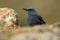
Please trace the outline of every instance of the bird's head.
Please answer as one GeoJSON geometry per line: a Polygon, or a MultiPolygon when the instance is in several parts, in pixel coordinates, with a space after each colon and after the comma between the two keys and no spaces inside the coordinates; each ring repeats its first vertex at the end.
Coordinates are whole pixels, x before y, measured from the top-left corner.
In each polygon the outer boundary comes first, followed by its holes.
{"type": "Polygon", "coordinates": [[[23,10],[28,11],[35,11],[35,9],[33,8],[23,8],[23,10]]]}
{"type": "Polygon", "coordinates": [[[35,9],[33,8],[23,8],[23,10],[27,11],[29,15],[33,15],[37,13],[35,9]]]}

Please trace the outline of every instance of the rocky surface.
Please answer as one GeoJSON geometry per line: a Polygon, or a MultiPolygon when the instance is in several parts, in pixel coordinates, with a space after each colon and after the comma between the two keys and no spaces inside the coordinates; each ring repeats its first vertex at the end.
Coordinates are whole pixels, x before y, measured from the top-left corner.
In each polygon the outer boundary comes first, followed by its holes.
{"type": "Polygon", "coordinates": [[[60,26],[57,25],[60,25],[60,24],[53,24],[51,25],[44,25],[40,26],[42,25],[37,25],[32,27],[28,26],[26,27],[22,27],[14,28],[9,30],[1,31],[0,34],[0,40],[60,40],[60,26]]]}

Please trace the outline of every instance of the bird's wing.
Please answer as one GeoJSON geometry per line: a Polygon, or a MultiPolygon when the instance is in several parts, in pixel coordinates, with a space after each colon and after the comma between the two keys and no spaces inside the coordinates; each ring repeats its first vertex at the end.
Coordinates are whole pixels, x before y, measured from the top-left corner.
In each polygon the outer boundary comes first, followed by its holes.
{"type": "Polygon", "coordinates": [[[42,19],[42,17],[38,15],[37,18],[45,24],[47,23],[42,19]]]}

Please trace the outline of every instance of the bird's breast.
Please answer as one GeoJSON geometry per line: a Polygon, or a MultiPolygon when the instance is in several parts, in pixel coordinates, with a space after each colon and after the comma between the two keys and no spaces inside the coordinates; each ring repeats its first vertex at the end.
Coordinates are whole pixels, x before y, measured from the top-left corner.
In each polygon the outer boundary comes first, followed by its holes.
{"type": "Polygon", "coordinates": [[[29,24],[36,23],[36,18],[31,16],[32,17],[28,17],[27,20],[29,24]]]}

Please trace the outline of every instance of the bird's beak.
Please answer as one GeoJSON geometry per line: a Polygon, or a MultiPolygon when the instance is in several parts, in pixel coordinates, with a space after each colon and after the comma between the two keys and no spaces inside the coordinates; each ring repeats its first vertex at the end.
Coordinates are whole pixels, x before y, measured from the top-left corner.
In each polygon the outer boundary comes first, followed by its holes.
{"type": "Polygon", "coordinates": [[[26,7],[25,9],[24,7],[23,10],[27,11],[26,7]]]}

